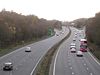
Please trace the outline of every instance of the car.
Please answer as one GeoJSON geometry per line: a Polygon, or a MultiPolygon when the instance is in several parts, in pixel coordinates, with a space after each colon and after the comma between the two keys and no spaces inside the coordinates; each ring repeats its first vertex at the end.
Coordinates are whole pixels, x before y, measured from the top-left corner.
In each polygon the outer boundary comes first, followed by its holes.
{"type": "Polygon", "coordinates": [[[82,51],[77,51],[76,55],[80,57],[83,57],[83,55],[82,51]]]}
{"type": "Polygon", "coordinates": [[[72,42],[70,45],[71,46],[76,46],[76,44],[72,42]]]}
{"type": "Polygon", "coordinates": [[[74,39],[73,37],[73,41],[76,41],[75,37],[74,39]]]}
{"type": "Polygon", "coordinates": [[[75,35],[75,38],[77,38],[77,35],[75,35]]]}
{"type": "Polygon", "coordinates": [[[75,43],[71,43],[70,45],[70,49],[73,48],[77,49],[76,48],[76,44],[75,43]]]}
{"type": "Polygon", "coordinates": [[[72,48],[70,49],[71,53],[76,53],[76,48],[72,48]]]}
{"type": "Polygon", "coordinates": [[[25,52],[31,52],[31,47],[26,47],[25,52]]]}
{"type": "Polygon", "coordinates": [[[56,34],[56,36],[59,36],[59,34],[56,34]]]}
{"type": "Polygon", "coordinates": [[[13,70],[13,64],[10,62],[6,62],[5,64],[4,62],[3,69],[4,71],[8,71],[13,70]]]}
{"type": "Polygon", "coordinates": [[[77,33],[74,34],[77,35],[77,33]]]}
{"type": "Polygon", "coordinates": [[[76,50],[76,46],[70,46],[70,49],[75,48],[76,50]]]}

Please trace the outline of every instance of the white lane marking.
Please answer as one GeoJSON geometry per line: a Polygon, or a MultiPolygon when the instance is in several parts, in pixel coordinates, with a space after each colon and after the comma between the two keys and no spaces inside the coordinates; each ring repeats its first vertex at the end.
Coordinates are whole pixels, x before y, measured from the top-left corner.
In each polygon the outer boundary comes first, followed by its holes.
{"type": "Polygon", "coordinates": [[[83,65],[86,66],[86,64],[83,65]]]}
{"type": "Polygon", "coordinates": [[[55,57],[53,70],[53,75],[55,75],[55,68],[58,55],[58,54],[60,50],[59,48],[58,50],[55,57]]]}
{"type": "Polygon", "coordinates": [[[72,75],[76,74],[73,72],[72,72],[72,75]]]}
{"type": "Polygon", "coordinates": [[[100,64],[90,52],[87,53],[94,59],[94,60],[99,66],[100,64]]]}
{"type": "Polygon", "coordinates": [[[87,66],[87,70],[89,70],[89,68],[87,66]]]}
{"type": "Polygon", "coordinates": [[[33,75],[33,73],[35,70],[40,61],[41,61],[42,57],[42,55],[40,58],[31,72],[30,75],[33,75]]]}
{"type": "Polygon", "coordinates": [[[72,69],[72,67],[69,68],[72,69]]]}
{"type": "Polygon", "coordinates": [[[93,73],[90,73],[90,75],[93,75],[93,73]]]}

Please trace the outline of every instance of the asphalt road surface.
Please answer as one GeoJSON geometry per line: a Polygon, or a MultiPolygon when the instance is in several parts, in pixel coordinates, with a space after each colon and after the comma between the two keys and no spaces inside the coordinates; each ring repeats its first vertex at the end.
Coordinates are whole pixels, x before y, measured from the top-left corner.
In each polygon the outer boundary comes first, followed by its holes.
{"type": "MultiPolygon", "coordinates": [[[[60,46],[55,56],[55,59],[54,57],[52,64],[53,62],[53,66],[52,71],[53,69],[52,74],[53,75],[100,75],[100,63],[92,56],[90,52],[85,52],[83,53],[83,57],[78,57],[77,58],[76,53],[71,53],[70,50],[70,45],[73,41],[74,35],[75,37],[75,32],[79,31],[78,30],[74,28],[71,28],[72,32],[70,37],[60,46]]],[[[79,39],[80,39],[82,35],[81,36],[78,34],[75,42],[76,44],[76,49],[79,50],[79,46],[80,42],[79,39]]]]}
{"type": "Polygon", "coordinates": [[[65,27],[64,26],[62,31],[65,33],[61,33],[61,31],[57,31],[56,29],[56,31],[58,35],[58,36],[56,35],[52,37],[38,42],[28,45],[29,46],[31,47],[32,52],[25,52],[25,48],[26,46],[16,50],[15,51],[8,54],[2,57],[0,57],[0,75],[31,75],[32,71],[34,71],[37,65],[40,60],[45,54],[53,45],[57,43],[67,35],[69,31],[69,29],[65,27]],[[3,64],[4,63],[9,61],[12,62],[14,67],[12,71],[4,71],[2,70],[3,64]]]}

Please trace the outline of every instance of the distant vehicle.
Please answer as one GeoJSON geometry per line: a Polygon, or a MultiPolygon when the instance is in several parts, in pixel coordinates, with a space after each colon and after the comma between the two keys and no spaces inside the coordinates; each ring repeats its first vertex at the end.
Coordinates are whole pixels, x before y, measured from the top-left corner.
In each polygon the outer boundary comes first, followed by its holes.
{"type": "Polygon", "coordinates": [[[76,50],[76,44],[75,43],[71,43],[70,45],[70,49],[75,48],[76,50]]]}
{"type": "Polygon", "coordinates": [[[70,52],[71,50],[71,53],[76,53],[76,48],[71,48],[70,52]]]}
{"type": "Polygon", "coordinates": [[[6,69],[7,71],[12,70],[13,70],[13,64],[10,62],[6,62],[8,63],[4,63],[3,68],[4,72],[6,69]]]}
{"type": "Polygon", "coordinates": [[[77,33],[74,34],[77,35],[77,33]]]}
{"type": "Polygon", "coordinates": [[[87,40],[85,39],[81,39],[80,42],[80,51],[85,52],[87,52],[87,40]]]}
{"type": "Polygon", "coordinates": [[[64,34],[64,32],[61,33],[64,34]]]}
{"type": "Polygon", "coordinates": [[[76,55],[80,57],[84,56],[83,55],[82,51],[77,51],[76,55]]]}
{"type": "Polygon", "coordinates": [[[77,38],[77,35],[75,35],[75,38],[77,38]]]}
{"type": "Polygon", "coordinates": [[[59,36],[57,33],[56,36],[59,36]]]}
{"type": "Polygon", "coordinates": [[[76,46],[76,44],[72,42],[70,45],[71,46],[76,46]]]}
{"type": "Polygon", "coordinates": [[[70,49],[75,48],[76,50],[76,46],[70,46],[70,49]]]}
{"type": "Polygon", "coordinates": [[[31,47],[26,47],[25,52],[31,52],[31,47]]]}
{"type": "Polygon", "coordinates": [[[74,39],[73,37],[73,41],[76,41],[75,37],[74,39]]]}

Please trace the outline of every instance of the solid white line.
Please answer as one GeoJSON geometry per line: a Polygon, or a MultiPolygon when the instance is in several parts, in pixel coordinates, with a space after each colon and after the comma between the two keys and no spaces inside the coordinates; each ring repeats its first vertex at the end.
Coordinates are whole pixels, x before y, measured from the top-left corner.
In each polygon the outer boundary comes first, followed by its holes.
{"type": "Polygon", "coordinates": [[[30,75],[33,75],[33,73],[35,70],[40,61],[41,61],[42,57],[42,55],[40,58],[31,72],[30,75]]]}
{"type": "Polygon", "coordinates": [[[94,60],[99,66],[100,64],[93,55],[89,52],[88,53],[94,60]]]}
{"type": "Polygon", "coordinates": [[[55,75],[55,68],[58,55],[58,54],[60,50],[59,48],[58,50],[55,57],[53,70],[53,75],[55,75]]]}

